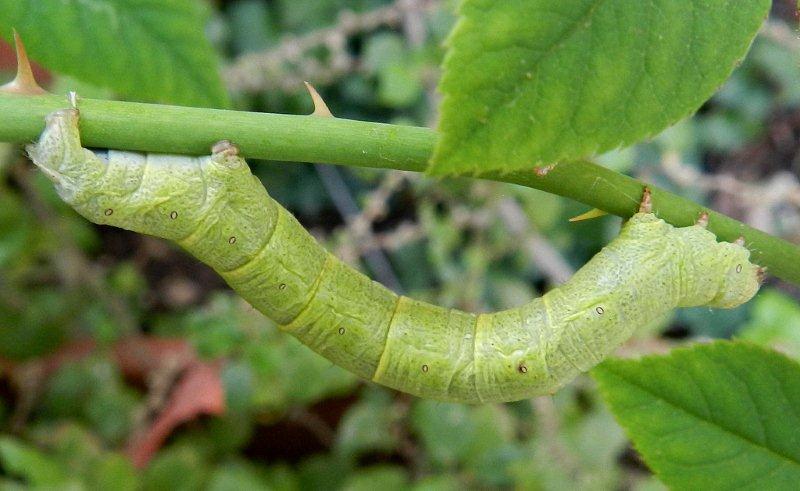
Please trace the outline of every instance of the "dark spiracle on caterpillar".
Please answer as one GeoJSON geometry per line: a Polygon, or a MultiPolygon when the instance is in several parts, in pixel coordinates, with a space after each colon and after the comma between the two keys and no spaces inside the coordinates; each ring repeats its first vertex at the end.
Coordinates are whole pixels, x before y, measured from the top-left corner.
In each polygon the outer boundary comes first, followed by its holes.
{"type": "MultiPolygon", "coordinates": [[[[749,261],[750,253],[742,242],[719,242],[706,227],[709,218],[703,214],[693,226],[676,228],[653,215],[649,192],[645,190],[639,211],[623,226],[620,235],[599,252],[565,284],[517,308],[491,313],[475,314],[430,304],[395,294],[325,251],[286,209],[272,199],[230,141],[214,144],[211,156],[197,157],[83,149],[78,128],[79,113],[74,96],[72,106],[49,114],[41,138],[27,149],[32,160],[54,183],[60,196],[89,220],[171,240],[217,271],[240,296],[312,349],[363,378],[422,397],[471,403],[510,401],[554,392],[578,374],[595,366],[631,336],[634,330],[675,308],[698,306],[732,308],[749,300],[758,291],[763,270],[749,261]]],[[[315,115],[330,115],[320,103],[315,115]]]]}

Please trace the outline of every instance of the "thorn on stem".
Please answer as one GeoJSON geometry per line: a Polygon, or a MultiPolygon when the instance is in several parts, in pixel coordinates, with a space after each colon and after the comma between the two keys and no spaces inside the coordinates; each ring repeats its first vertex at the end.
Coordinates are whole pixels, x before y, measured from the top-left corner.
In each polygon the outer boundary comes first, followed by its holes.
{"type": "Polygon", "coordinates": [[[14,80],[0,87],[0,92],[24,95],[39,95],[47,93],[36,81],[23,43],[18,33],[14,30],[14,37],[16,49],[17,61],[17,73],[14,80]]]}
{"type": "Polygon", "coordinates": [[[652,213],[652,201],[651,192],[649,187],[645,187],[643,191],[641,202],[640,201],[639,213],[652,213]]]}
{"type": "Polygon", "coordinates": [[[709,216],[707,212],[702,212],[699,216],[695,224],[703,228],[707,228],[707,227],[709,223],[709,216]]]}
{"type": "Polygon", "coordinates": [[[314,106],[314,110],[311,115],[319,117],[327,117],[334,118],[333,114],[327,106],[323,99],[313,86],[309,82],[304,82],[305,85],[312,99],[314,106]]]}
{"type": "Polygon", "coordinates": [[[586,212],[576,216],[569,219],[569,222],[576,222],[598,218],[603,216],[608,215],[608,212],[595,208],[594,208],[586,212]]]}
{"type": "Polygon", "coordinates": [[[77,92],[73,91],[69,91],[67,97],[67,99],[70,105],[73,109],[77,109],[77,105],[78,97],[77,92]]]}
{"type": "Polygon", "coordinates": [[[744,247],[745,245],[745,239],[743,236],[739,236],[734,242],[734,244],[744,247]]]}

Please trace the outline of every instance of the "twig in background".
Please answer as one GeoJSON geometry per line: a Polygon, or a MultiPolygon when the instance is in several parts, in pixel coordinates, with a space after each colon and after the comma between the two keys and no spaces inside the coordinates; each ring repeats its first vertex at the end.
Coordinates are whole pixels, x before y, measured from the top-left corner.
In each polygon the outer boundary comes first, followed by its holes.
{"type": "MultiPolygon", "coordinates": [[[[354,220],[361,216],[361,211],[338,170],[335,166],[316,164],[315,167],[326,189],[339,213],[348,225],[354,236],[356,242],[363,240],[370,242],[375,242],[370,225],[360,230],[355,229],[354,220]]],[[[402,293],[402,286],[388,259],[381,249],[375,249],[365,251],[363,256],[365,261],[377,280],[397,293],[402,293]]]]}
{"type": "Polygon", "coordinates": [[[354,246],[357,255],[364,255],[374,250],[382,250],[395,251],[409,243],[424,238],[424,232],[419,225],[409,222],[400,223],[394,230],[382,233],[374,233],[372,229],[374,224],[386,217],[388,210],[388,203],[392,195],[396,193],[405,182],[416,177],[414,173],[399,171],[388,171],[378,186],[367,194],[363,209],[348,222],[348,227],[354,239],[354,246]]]}
{"type": "Polygon", "coordinates": [[[558,251],[550,244],[548,240],[531,227],[529,221],[516,201],[507,197],[498,204],[498,212],[506,227],[510,232],[521,240],[524,247],[530,257],[552,284],[558,285],[567,281],[573,275],[574,270],[558,251]]]}
{"type": "Polygon", "coordinates": [[[418,2],[406,0],[405,2],[397,2],[402,7],[404,3],[410,8],[406,8],[402,13],[402,19],[401,23],[403,28],[404,35],[411,47],[419,47],[423,46],[427,38],[428,32],[425,22],[425,13],[423,8],[413,8],[415,3],[420,4],[432,4],[435,2],[418,2]]]}
{"type": "Polygon", "coordinates": [[[30,416],[37,404],[43,392],[46,379],[44,367],[39,364],[33,363],[26,363],[12,373],[12,382],[15,388],[17,395],[17,399],[10,417],[8,425],[11,432],[15,434],[21,434],[27,425],[30,416]]]}
{"type": "Polygon", "coordinates": [[[663,355],[668,353],[673,349],[681,344],[681,343],[668,339],[659,337],[649,337],[645,338],[634,338],[626,342],[615,352],[615,356],[625,358],[639,358],[643,356],[657,354],[663,355]]]}
{"type": "Polygon", "coordinates": [[[354,216],[350,227],[357,236],[362,236],[370,232],[374,223],[384,218],[388,212],[387,204],[392,195],[400,188],[405,181],[411,177],[411,173],[399,171],[392,171],[387,173],[377,188],[370,192],[366,198],[364,208],[358,215],[354,216]]]}
{"type": "Polygon", "coordinates": [[[397,440],[398,444],[397,449],[398,453],[409,463],[413,477],[418,479],[430,470],[426,465],[424,454],[413,435],[411,435],[409,430],[412,405],[414,398],[402,393],[395,399],[392,409],[397,412],[397,418],[392,424],[390,430],[397,440]]]}
{"type": "Polygon", "coordinates": [[[330,426],[327,422],[318,415],[310,411],[306,407],[298,406],[289,410],[287,414],[287,419],[303,427],[313,434],[321,444],[328,448],[332,448],[336,441],[336,432],[334,428],[330,426]]]}
{"type": "Polygon", "coordinates": [[[661,162],[661,169],[665,176],[682,187],[699,189],[705,191],[716,192],[735,197],[737,202],[744,210],[746,214],[744,221],[768,233],[775,234],[778,228],[776,209],[782,206],[788,205],[795,211],[789,222],[796,224],[792,232],[796,234],[800,232],[797,228],[800,224],[800,182],[791,172],[777,172],[767,180],[754,183],[742,181],[729,174],[706,174],[681,162],[679,155],[674,152],[668,152],[663,155],[661,162]]]}
{"type": "MultiPolygon", "coordinates": [[[[271,88],[291,93],[301,90],[303,80],[311,80],[318,85],[329,84],[355,68],[356,62],[346,50],[347,39],[357,34],[372,31],[383,26],[399,25],[407,20],[416,21],[415,15],[435,9],[440,4],[440,0],[397,0],[394,4],[361,14],[345,11],[340,13],[337,24],[329,28],[318,30],[302,36],[290,36],[285,38],[274,48],[261,52],[242,55],[226,68],[223,75],[227,87],[233,92],[260,92],[271,88]],[[329,59],[324,65],[315,59],[306,56],[309,50],[324,46],[329,52],[329,59]]],[[[407,34],[415,40],[419,37],[418,33],[407,34]]]]}
{"type": "Polygon", "coordinates": [[[395,251],[410,243],[423,239],[425,236],[425,232],[419,224],[408,222],[403,222],[392,230],[387,232],[375,234],[376,243],[366,244],[362,246],[364,251],[375,247],[390,251],[395,251]]]}
{"type": "Polygon", "coordinates": [[[765,23],[759,33],[760,35],[769,39],[791,51],[800,51],[800,35],[797,28],[792,28],[788,25],[782,22],[774,21],[770,20],[765,23]]]}
{"type": "Polygon", "coordinates": [[[160,366],[154,367],[152,372],[146,376],[147,396],[145,401],[134,416],[134,428],[131,433],[134,440],[137,435],[146,433],[154,418],[165,406],[171,391],[182,371],[186,368],[187,362],[182,354],[167,356],[160,366]]]}

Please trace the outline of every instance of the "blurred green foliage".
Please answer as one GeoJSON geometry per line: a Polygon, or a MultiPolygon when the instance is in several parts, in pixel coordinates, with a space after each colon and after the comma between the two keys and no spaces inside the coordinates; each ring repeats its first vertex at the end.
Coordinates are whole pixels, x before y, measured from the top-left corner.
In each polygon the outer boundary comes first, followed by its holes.
{"type": "MultiPolygon", "coordinates": [[[[17,147],[0,146],[0,423],[0,488],[149,489],[418,489],[660,489],[598,397],[594,384],[585,376],[553,396],[510,404],[474,407],[414,399],[356,379],[305,348],[234,296],[211,271],[164,242],[89,224],[60,202],[42,176],[32,173],[17,147]],[[219,363],[226,404],[224,415],[198,417],[179,425],[144,469],[135,470],[127,455],[133,434],[147,429],[166,402],[159,380],[166,368],[154,365],[144,377],[128,374],[113,353],[120,341],[132,338],[185,340],[204,362],[219,363]],[[90,354],[59,360],[54,354],[89,340],[95,344],[90,354]]],[[[373,237],[367,241],[349,229],[313,165],[252,163],[272,195],[292,210],[328,247],[380,280],[385,271],[371,271],[361,260],[364,242],[378,242],[407,295],[477,312],[516,306],[553,286],[553,266],[531,251],[532,242],[544,240],[565,270],[579,268],[618,231],[619,221],[609,217],[573,224],[566,220],[587,210],[553,195],[509,185],[463,179],[437,181],[403,174],[373,221],[373,237]],[[515,221],[502,212],[510,205],[523,219],[515,221]]],[[[322,82],[312,78],[335,114],[358,119],[425,125],[435,120],[437,71],[456,2],[439,2],[438,8],[406,14],[399,24],[348,34],[344,47],[355,62],[342,69],[329,64],[336,52],[323,44],[284,64],[261,90],[233,91],[233,104],[242,109],[306,114],[312,107],[300,84],[290,90],[276,81],[315,73],[322,82]]],[[[716,208],[725,204],[719,193],[675,183],[659,166],[665,155],[675,155],[695,172],[731,172],[741,153],[767,153],[741,179],[795,169],[797,163],[768,145],[776,119],[798,130],[800,51],[762,36],[735,75],[697,115],[644,144],[602,156],[604,165],[642,177],[716,208]]],[[[343,9],[358,15],[390,4],[383,0],[243,0],[219,2],[207,32],[228,69],[248,54],[274,49],[285,36],[300,36],[341,23],[343,9]]],[[[797,293],[771,283],[748,305],[733,311],[689,310],[643,329],[626,349],[638,354],[671,346],[675,339],[739,336],[799,354],[797,293]]],[[[346,188],[363,209],[369,207],[374,192],[387,184],[386,172],[341,169],[346,188]]],[[[76,87],[76,81],[54,74],[53,91],[76,87]]],[[[787,225],[776,232],[797,238],[798,230],[787,225]]],[[[107,89],[80,86],[84,93],[107,94],[107,89]]]]}
{"type": "Polygon", "coordinates": [[[227,96],[218,73],[209,67],[216,67],[216,59],[204,32],[208,10],[204,3],[191,0],[165,0],[155,3],[145,0],[105,0],[89,6],[80,3],[19,0],[0,0],[0,22],[3,37],[10,41],[12,28],[20,33],[33,56],[48,67],[92,83],[109,87],[124,95],[142,100],[214,107],[227,105],[227,96]],[[136,49],[117,49],[120,44],[130,46],[136,49]]]}

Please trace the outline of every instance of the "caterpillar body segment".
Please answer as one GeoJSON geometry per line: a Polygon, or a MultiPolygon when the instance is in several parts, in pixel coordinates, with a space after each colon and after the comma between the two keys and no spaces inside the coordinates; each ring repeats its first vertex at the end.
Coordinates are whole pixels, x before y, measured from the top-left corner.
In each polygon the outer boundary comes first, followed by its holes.
{"type": "Polygon", "coordinates": [[[749,262],[749,251],[740,244],[719,243],[703,224],[676,229],[650,213],[647,195],[640,211],[627,222],[620,235],[578,271],[569,282],[524,305],[496,313],[475,314],[445,308],[399,296],[337,259],[320,246],[289,212],[270,197],[231,143],[221,141],[207,158],[112,151],[96,153],[81,147],[76,108],[50,113],[41,140],[27,149],[33,161],[54,183],[61,197],[89,220],[173,240],[216,271],[248,302],[312,349],[363,378],[422,397],[470,403],[510,401],[553,392],[583,371],[590,369],[623,343],[635,329],[676,307],[705,305],[724,308],[733,307],[749,300],[759,288],[760,269],[749,262]]]}

